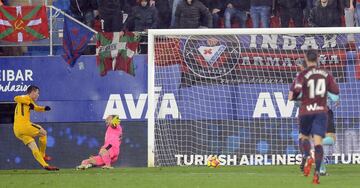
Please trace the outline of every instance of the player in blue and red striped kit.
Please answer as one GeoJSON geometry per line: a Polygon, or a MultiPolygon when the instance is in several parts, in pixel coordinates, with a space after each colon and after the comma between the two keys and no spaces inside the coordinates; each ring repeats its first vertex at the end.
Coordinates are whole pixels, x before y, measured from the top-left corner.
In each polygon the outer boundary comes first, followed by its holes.
{"type": "Polygon", "coordinates": [[[335,95],[339,95],[339,88],[332,75],[327,71],[318,67],[317,68],[318,54],[316,50],[308,50],[305,55],[306,69],[301,72],[295,79],[295,84],[291,91],[293,94],[293,98],[297,98],[302,93],[299,112],[300,132],[302,135],[301,146],[304,153],[304,159],[306,160],[304,170],[304,175],[307,176],[310,174],[312,164],[314,160],[310,155],[311,144],[310,143],[310,137],[313,136],[315,152],[315,169],[313,181],[314,184],[320,184],[319,177],[320,168],[323,158],[323,153],[324,155],[322,144],[327,128],[328,115],[327,98],[327,93],[329,92],[335,95]]]}

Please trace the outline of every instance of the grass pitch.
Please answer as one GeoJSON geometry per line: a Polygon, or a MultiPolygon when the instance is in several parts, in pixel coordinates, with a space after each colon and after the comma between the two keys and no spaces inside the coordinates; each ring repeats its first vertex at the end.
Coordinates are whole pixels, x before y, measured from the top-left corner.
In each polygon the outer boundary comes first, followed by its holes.
{"type": "Polygon", "coordinates": [[[97,187],[108,187],[139,188],[143,187],[150,188],[158,188],[162,187],[175,188],[185,188],[189,187],[198,188],[217,188],[222,187],[226,188],[230,187],[243,188],[300,188],[315,187],[338,188],[356,188],[360,187],[360,166],[356,165],[330,165],[328,168],[329,176],[321,177],[321,185],[312,185],[312,176],[308,177],[302,176],[298,166],[252,166],[222,167],[215,169],[204,167],[177,167],[155,168],[117,168],[110,170],[105,170],[97,168],[77,171],[73,169],[62,169],[57,172],[50,172],[43,170],[4,170],[0,171],[0,187],[17,187],[21,188],[42,187],[59,187],[63,188],[70,187],[82,187],[86,188],[97,187]]]}

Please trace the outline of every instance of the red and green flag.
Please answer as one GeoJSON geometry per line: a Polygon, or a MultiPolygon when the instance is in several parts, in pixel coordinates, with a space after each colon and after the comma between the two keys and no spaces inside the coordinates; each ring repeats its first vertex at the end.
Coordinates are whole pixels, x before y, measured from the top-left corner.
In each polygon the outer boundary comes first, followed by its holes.
{"type": "Polygon", "coordinates": [[[46,12],[46,7],[41,5],[36,6],[0,6],[0,40],[3,40],[11,42],[24,42],[42,39],[49,37],[48,20],[46,12]]]}
{"type": "Polygon", "coordinates": [[[130,32],[125,32],[124,36],[121,32],[104,32],[102,33],[98,33],[97,38],[97,64],[100,70],[101,76],[105,76],[109,70],[110,71],[121,70],[131,75],[135,75],[134,67],[132,59],[139,45],[140,38],[137,34],[130,32]]]}

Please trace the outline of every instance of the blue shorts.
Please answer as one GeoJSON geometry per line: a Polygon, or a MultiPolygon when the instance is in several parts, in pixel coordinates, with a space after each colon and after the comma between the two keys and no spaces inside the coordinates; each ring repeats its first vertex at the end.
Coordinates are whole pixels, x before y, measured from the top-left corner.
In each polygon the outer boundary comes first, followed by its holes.
{"type": "Polygon", "coordinates": [[[313,135],[318,135],[322,137],[326,137],[325,136],[327,129],[328,114],[326,113],[316,113],[318,114],[307,115],[303,115],[299,117],[300,123],[300,133],[306,136],[313,135]]]}

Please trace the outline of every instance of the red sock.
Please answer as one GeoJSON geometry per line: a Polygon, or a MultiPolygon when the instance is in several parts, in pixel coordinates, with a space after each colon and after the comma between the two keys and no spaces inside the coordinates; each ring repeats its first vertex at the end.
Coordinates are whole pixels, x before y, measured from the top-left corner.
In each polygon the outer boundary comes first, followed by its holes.
{"type": "Polygon", "coordinates": [[[316,145],[315,148],[315,161],[316,167],[315,165],[315,169],[318,173],[320,170],[321,165],[323,158],[323,149],[322,145],[316,145]]]}
{"type": "Polygon", "coordinates": [[[299,148],[301,156],[303,156],[303,152],[304,154],[303,150],[302,141],[299,137],[299,148]]]}
{"type": "Polygon", "coordinates": [[[304,157],[305,158],[309,156],[310,156],[310,151],[311,145],[309,140],[307,139],[303,139],[302,143],[301,141],[302,146],[302,150],[304,154],[303,158],[304,157]]]}

